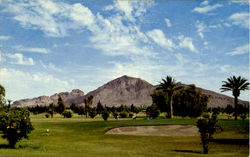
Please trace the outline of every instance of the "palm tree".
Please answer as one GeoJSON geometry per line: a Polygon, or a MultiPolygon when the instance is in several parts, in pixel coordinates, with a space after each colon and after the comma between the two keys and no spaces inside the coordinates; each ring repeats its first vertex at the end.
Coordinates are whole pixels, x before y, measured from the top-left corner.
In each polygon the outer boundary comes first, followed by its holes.
{"type": "Polygon", "coordinates": [[[175,92],[176,91],[180,89],[181,88],[180,83],[181,82],[176,82],[175,79],[170,76],[167,76],[166,79],[162,79],[162,83],[161,81],[158,88],[156,89],[158,90],[162,90],[167,93],[169,99],[168,103],[169,107],[169,113],[168,115],[172,120],[173,116],[173,108],[172,104],[173,100],[173,95],[175,92]]]}
{"type": "Polygon", "coordinates": [[[237,77],[237,79],[234,75],[233,77],[227,78],[227,81],[221,81],[225,84],[222,85],[221,92],[230,91],[232,91],[232,95],[234,96],[235,115],[235,120],[237,120],[238,110],[238,98],[240,94],[240,91],[249,90],[249,83],[246,78],[241,78],[241,76],[237,77]]]}

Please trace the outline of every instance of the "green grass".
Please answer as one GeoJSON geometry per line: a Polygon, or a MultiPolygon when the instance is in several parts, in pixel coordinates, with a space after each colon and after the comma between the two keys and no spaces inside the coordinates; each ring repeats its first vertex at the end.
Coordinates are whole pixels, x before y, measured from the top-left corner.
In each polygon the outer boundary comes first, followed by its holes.
{"type": "Polygon", "coordinates": [[[0,139],[0,157],[7,157],[60,157],[99,156],[118,157],[129,156],[133,157],[152,156],[227,156],[248,156],[249,152],[248,145],[242,144],[242,140],[248,140],[248,120],[243,121],[241,120],[236,121],[224,119],[219,121],[219,123],[222,127],[224,131],[214,135],[215,141],[210,143],[209,155],[202,154],[202,149],[200,137],[174,137],[119,135],[106,135],[105,132],[112,128],[121,126],[146,125],[184,124],[195,125],[197,120],[188,118],[176,118],[172,120],[161,117],[155,120],[145,121],[141,114],[137,120],[125,119],[116,120],[112,118],[105,122],[99,116],[94,119],[88,119],[75,115],[70,119],[65,119],[56,114],[54,119],[48,119],[44,117],[44,113],[39,115],[32,115],[32,123],[35,129],[30,135],[29,140],[24,139],[18,143],[15,149],[8,148],[6,140],[0,139]],[[49,134],[45,131],[49,129],[49,134]]]}

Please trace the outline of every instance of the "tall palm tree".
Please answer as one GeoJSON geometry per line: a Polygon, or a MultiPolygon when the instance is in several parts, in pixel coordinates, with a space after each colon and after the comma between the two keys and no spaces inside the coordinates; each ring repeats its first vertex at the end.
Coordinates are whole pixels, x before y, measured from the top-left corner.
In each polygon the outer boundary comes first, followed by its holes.
{"type": "Polygon", "coordinates": [[[230,91],[232,91],[232,95],[234,96],[235,115],[235,120],[237,120],[238,110],[238,98],[240,94],[240,91],[249,90],[249,83],[246,78],[241,78],[241,76],[237,77],[237,79],[234,75],[233,77],[227,78],[227,81],[221,81],[225,84],[222,85],[221,92],[230,91]]]}
{"type": "Polygon", "coordinates": [[[168,115],[172,120],[173,116],[173,108],[172,104],[173,100],[173,94],[178,90],[181,88],[180,83],[175,81],[175,79],[170,76],[167,76],[166,79],[162,79],[162,83],[161,81],[158,88],[156,89],[158,90],[162,90],[167,93],[169,99],[168,103],[169,107],[169,113],[168,115]]]}

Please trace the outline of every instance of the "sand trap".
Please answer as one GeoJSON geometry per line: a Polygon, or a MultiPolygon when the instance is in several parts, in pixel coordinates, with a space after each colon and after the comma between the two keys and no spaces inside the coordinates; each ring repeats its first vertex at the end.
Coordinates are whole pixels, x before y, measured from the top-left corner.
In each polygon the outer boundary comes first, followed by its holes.
{"type": "Polygon", "coordinates": [[[196,126],[190,125],[166,125],[162,126],[137,126],[121,127],[112,129],[106,132],[106,134],[114,134],[131,135],[139,135],[158,136],[199,136],[198,128],[196,126]]]}

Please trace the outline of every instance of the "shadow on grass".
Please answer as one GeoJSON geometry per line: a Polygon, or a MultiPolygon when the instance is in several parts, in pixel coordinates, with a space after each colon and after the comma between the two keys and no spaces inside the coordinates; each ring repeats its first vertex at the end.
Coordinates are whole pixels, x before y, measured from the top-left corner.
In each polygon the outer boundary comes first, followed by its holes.
{"type": "Polygon", "coordinates": [[[213,142],[223,144],[239,145],[249,145],[249,139],[212,139],[211,142],[213,142]]]}
{"type": "Polygon", "coordinates": [[[7,144],[0,144],[0,149],[23,149],[28,147],[34,149],[38,149],[41,147],[37,146],[30,146],[26,144],[22,145],[18,145],[14,147],[11,146],[7,144]]]}
{"type": "Polygon", "coordinates": [[[186,150],[174,150],[172,151],[179,152],[192,153],[202,154],[202,152],[200,151],[186,150]]]}
{"type": "Polygon", "coordinates": [[[13,147],[7,144],[0,144],[0,149],[15,149],[15,147],[13,147]]]}

